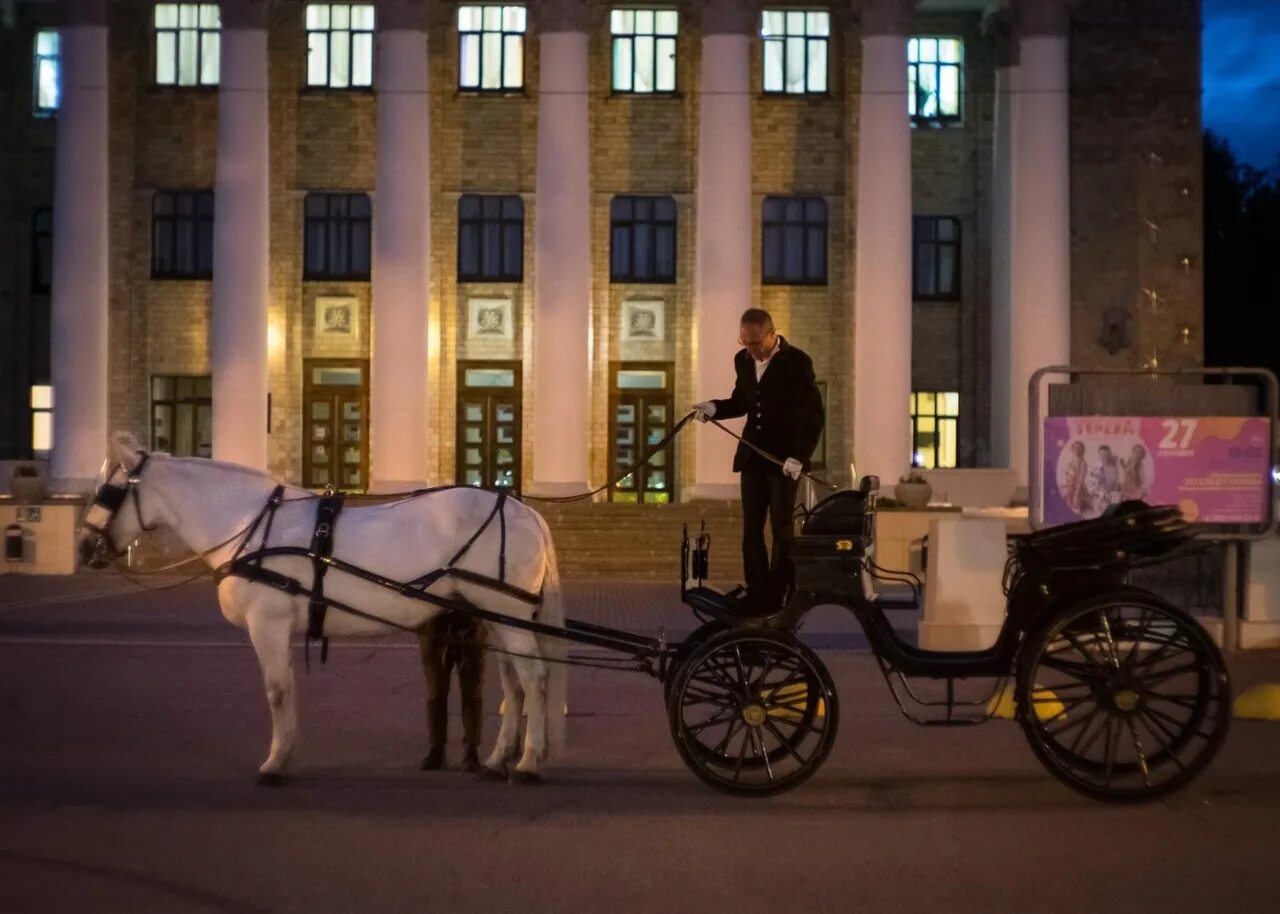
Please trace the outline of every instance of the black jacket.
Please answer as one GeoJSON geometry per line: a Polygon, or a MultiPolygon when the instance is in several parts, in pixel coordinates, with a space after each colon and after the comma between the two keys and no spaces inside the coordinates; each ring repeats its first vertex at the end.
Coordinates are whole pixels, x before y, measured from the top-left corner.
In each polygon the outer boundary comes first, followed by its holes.
{"type": "MultiPolygon", "coordinates": [[[[779,337],[778,347],[760,381],[756,380],[755,362],[745,348],[735,355],[736,384],[730,398],[715,400],[715,419],[748,418],[742,434],[745,439],[780,459],[795,458],[808,470],[811,456],[817,444],[825,422],[824,410],[811,359],[806,353],[779,337]]],[[[772,466],[744,444],[740,442],[732,465],[735,472],[751,465],[772,466]]]]}

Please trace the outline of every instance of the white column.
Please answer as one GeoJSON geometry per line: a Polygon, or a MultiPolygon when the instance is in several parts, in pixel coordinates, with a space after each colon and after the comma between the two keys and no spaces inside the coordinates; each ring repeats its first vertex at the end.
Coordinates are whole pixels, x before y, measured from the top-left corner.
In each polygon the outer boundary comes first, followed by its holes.
{"type": "Polygon", "coordinates": [[[991,466],[1010,467],[1010,358],[1011,280],[1010,241],[1012,194],[1012,121],[1017,75],[1012,53],[1012,40],[1008,32],[1008,16],[993,17],[992,36],[996,46],[995,94],[993,110],[993,135],[991,269],[991,423],[991,466]]]}
{"type": "Polygon", "coordinates": [[[539,7],[541,25],[534,238],[533,413],[533,479],[528,491],[532,494],[551,495],[574,494],[588,489],[591,315],[591,266],[588,73],[588,37],[582,0],[549,0],[539,7]]]}
{"type": "MultiPolygon", "coordinates": [[[[758,218],[752,207],[752,148],[750,70],[751,32],[756,23],[752,5],[729,0],[710,0],[703,6],[698,162],[695,202],[694,364],[696,400],[729,397],[735,381],[733,360],[737,350],[741,313],[752,306],[752,233],[758,218]]],[[[695,484],[686,491],[685,498],[739,499],[739,485],[732,468],[736,441],[710,425],[696,426],[695,484]]],[[[743,419],[725,423],[740,431],[743,419]]]]}
{"type": "Polygon", "coordinates": [[[420,1],[383,5],[378,7],[377,138],[377,180],[374,204],[370,419],[371,491],[400,491],[428,484],[428,324],[430,309],[430,175],[427,40],[424,17],[425,5],[420,1]]]}
{"type": "Polygon", "coordinates": [[[226,0],[221,4],[222,20],[216,170],[211,337],[213,457],[264,470],[267,465],[268,315],[269,281],[269,135],[266,3],[261,0],[226,0]]]}
{"type": "Polygon", "coordinates": [[[1015,5],[1015,24],[1019,42],[1018,93],[1013,122],[1013,189],[1011,231],[1011,287],[1009,416],[1010,464],[1022,485],[1028,482],[1029,439],[1028,386],[1032,373],[1043,366],[1070,363],[1070,152],[1069,133],[1068,0],[1019,0],[1015,5]]]}
{"type": "Polygon", "coordinates": [[[856,240],[853,427],[855,464],[858,475],[878,475],[889,486],[910,467],[912,453],[909,404],[911,389],[912,321],[911,266],[911,141],[907,105],[906,35],[912,0],[868,0],[862,3],[862,79],[859,117],[856,240]]]}
{"type": "Polygon", "coordinates": [[[107,452],[108,418],[108,49],[105,2],[101,0],[74,0],[66,4],[67,21],[61,30],[62,95],[57,117],[54,185],[53,266],[51,313],[51,378],[54,389],[53,444],[50,475],[56,491],[81,492],[89,489],[107,452]]]}

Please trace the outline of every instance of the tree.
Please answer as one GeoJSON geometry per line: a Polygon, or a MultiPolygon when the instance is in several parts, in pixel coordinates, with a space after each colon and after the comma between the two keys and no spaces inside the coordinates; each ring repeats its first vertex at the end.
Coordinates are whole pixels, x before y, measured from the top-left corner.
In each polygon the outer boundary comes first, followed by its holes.
{"type": "Polygon", "coordinates": [[[1215,366],[1266,366],[1280,374],[1280,341],[1270,328],[1280,315],[1280,161],[1266,172],[1238,161],[1226,139],[1206,130],[1204,149],[1204,176],[1205,364],[1215,366]]]}

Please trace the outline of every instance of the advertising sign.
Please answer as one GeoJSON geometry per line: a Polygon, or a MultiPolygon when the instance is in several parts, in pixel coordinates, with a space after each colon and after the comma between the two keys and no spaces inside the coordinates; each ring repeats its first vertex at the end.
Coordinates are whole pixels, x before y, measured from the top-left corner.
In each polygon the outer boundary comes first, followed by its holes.
{"type": "Polygon", "coordinates": [[[1266,417],[1092,417],[1051,417],[1044,419],[1044,520],[1050,525],[1097,517],[1112,504],[1136,498],[1153,505],[1178,505],[1189,522],[1256,525],[1267,521],[1271,460],[1271,428],[1266,417]]]}

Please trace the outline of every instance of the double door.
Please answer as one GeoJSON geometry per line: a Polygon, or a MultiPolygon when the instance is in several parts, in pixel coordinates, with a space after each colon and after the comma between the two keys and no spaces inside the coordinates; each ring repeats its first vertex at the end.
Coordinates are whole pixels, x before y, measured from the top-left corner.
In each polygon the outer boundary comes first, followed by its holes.
{"type": "Polygon", "coordinates": [[[518,492],[521,482],[521,400],[522,394],[521,363],[513,361],[487,362],[465,362],[458,362],[457,409],[456,480],[458,484],[518,492]]]}
{"type": "MultiPolygon", "coordinates": [[[[673,404],[673,371],[670,363],[646,363],[622,362],[611,365],[610,434],[612,456],[610,474],[612,478],[638,462],[667,436],[672,426],[673,404]]],[[[610,488],[610,500],[634,503],[666,503],[674,500],[674,446],[669,442],[646,464],[635,469],[610,488]]]]}
{"type": "Polygon", "coordinates": [[[363,491],[368,483],[368,360],[313,359],[304,361],[304,483],[306,487],[318,489],[328,486],[345,491],[363,491]]]}

